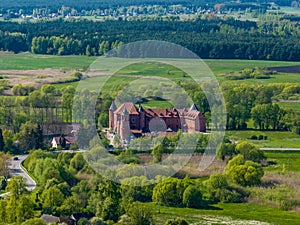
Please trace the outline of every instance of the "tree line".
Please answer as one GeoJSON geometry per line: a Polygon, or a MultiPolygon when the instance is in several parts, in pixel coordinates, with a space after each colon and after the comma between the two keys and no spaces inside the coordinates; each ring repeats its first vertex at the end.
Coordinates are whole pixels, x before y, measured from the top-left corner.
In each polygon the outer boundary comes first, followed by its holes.
{"type": "MultiPolygon", "coordinates": [[[[300,92],[299,85],[297,84],[288,84],[278,83],[254,86],[255,85],[242,84],[223,83],[221,87],[225,100],[227,119],[227,129],[246,129],[250,119],[253,119],[255,127],[261,130],[285,130],[292,131],[299,134],[299,112],[281,107],[276,102],[277,99],[296,99],[300,92]]],[[[188,82],[180,84],[187,91],[201,112],[204,112],[209,122],[210,114],[210,107],[204,93],[197,84],[188,82]]]]}
{"type": "Polygon", "coordinates": [[[114,21],[96,22],[84,20],[64,20],[60,19],[51,21],[42,21],[34,23],[28,23],[0,22],[0,37],[2,41],[0,44],[0,49],[17,52],[26,51],[41,54],[68,54],[91,55],[101,55],[106,53],[106,49],[117,47],[124,43],[142,40],[163,40],[178,44],[188,48],[194,52],[202,58],[248,59],[295,60],[300,60],[300,46],[297,41],[299,38],[300,28],[291,22],[289,26],[286,25],[286,21],[282,22],[266,23],[259,25],[255,22],[234,20],[233,18],[221,19],[211,16],[204,18],[193,21],[164,21],[160,18],[143,21],[114,21]]]}

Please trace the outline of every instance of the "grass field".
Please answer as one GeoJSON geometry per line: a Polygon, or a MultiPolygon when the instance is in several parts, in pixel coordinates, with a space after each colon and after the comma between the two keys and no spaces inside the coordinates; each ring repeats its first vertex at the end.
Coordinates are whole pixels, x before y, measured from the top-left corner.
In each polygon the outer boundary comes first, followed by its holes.
{"type": "Polygon", "coordinates": [[[263,224],[286,225],[300,225],[300,214],[295,213],[291,212],[282,211],[276,208],[268,206],[252,203],[234,204],[230,204],[218,203],[220,204],[212,205],[216,210],[202,210],[183,208],[164,207],[160,207],[160,213],[158,213],[158,207],[153,205],[153,207],[155,210],[155,220],[157,225],[163,225],[166,220],[175,218],[179,216],[187,220],[191,224],[197,225],[204,224],[224,224],[247,225],[254,224],[258,225],[263,224]],[[254,221],[262,221],[260,223],[254,221]]]}
{"type": "Polygon", "coordinates": [[[271,78],[267,79],[254,79],[236,80],[231,80],[227,79],[224,77],[217,77],[218,81],[223,82],[229,82],[233,83],[233,82],[238,84],[243,83],[251,84],[256,85],[261,84],[280,83],[299,83],[300,78],[300,74],[288,73],[290,74],[284,73],[278,73],[280,74],[272,75],[271,74],[271,78]]]}
{"type": "MultiPolygon", "coordinates": [[[[27,53],[22,53],[20,54],[0,54],[0,70],[32,69],[53,68],[57,68],[74,69],[74,67],[85,69],[99,57],[75,56],[62,56],[42,55],[38,55],[27,53]]],[[[215,75],[233,71],[239,71],[245,68],[266,67],[282,66],[286,66],[299,65],[299,62],[276,61],[254,60],[225,60],[205,59],[204,62],[208,65],[215,75]]]]}
{"type": "Polygon", "coordinates": [[[286,108],[284,109],[289,110],[293,109],[292,110],[300,112],[300,102],[277,102],[277,104],[281,107],[286,108]]]}
{"type": "Polygon", "coordinates": [[[204,61],[211,69],[214,73],[216,75],[229,72],[235,71],[239,71],[245,68],[253,68],[257,67],[262,68],[269,67],[284,66],[288,66],[299,65],[300,63],[298,62],[277,61],[256,60],[224,60],[206,59],[208,60],[204,60],[204,61]]]}
{"type": "Polygon", "coordinates": [[[173,107],[173,106],[169,101],[159,100],[152,100],[154,101],[150,101],[142,103],[142,106],[148,108],[155,108],[153,107],[160,108],[169,108],[169,109],[173,107]]]}
{"type": "Polygon", "coordinates": [[[276,164],[268,166],[265,170],[270,171],[287,171],[300,172],[300,151],[288,151],[284,152],[280,151],[281,152],[275,151],[265,151],[264,153],[268,160],[269,161],[275,162],[276,164]]]}
{"type": "Polygon", "coordinates": [[[133,64],[119,71],[118,74],[123,74],[141,76],[157,76],[175,78],[184,78],[185,74],[184,72],[173,67],[169,65],[159,63],[151,62],[152,63],[134,64],[133,64]]]}
{"type": "MultiPolygon", "coordinates": [[[[116,70],[116,68],[122,68],[124,61],[128,61],[128,59],[118,60],[107,58],[96,57],[76,56],[63,56],[41,55],[36,55],[28,53],[23,53],[21,54],[0,54],[0,70],[33,70],[50,68],[51,69],[58,69],[63,71],[76,70],[80,70],[84,71],[89,68],[96,69],[98,73],[104,74],[116,70]]],[[[266,67],[299,65],[299,62],[270,61],[246,60],[215,60],[209,59],[203,61],[210,69],[216,77],[219,82],[228,82],[254,84],[262,84],[288,82],[294,83],[299,82],[300,74],[292,74],[282,73],[274,75],[269,79],[257,79],[237,80],[232,81],[218,75],[228,72],[235,71],[240,71],[245,68],[266,67]]],[[[188,80],[189,76],[182,71],[172,66],[159,63],[154,63],[153,60],[148,60],[152,63],[148,62],[143,64],[132,64],[118,71],[117,74],[124,74],[132,76],[158,76],[178,80],[188,80]]],[[[195,64],[196,60],[185,60],[181,64],[195,73],[195,74],[199,72],[195,64]]],[[[205,69],[203,69],[204,73],[210,73],[205,69]]],[[[91,79],[90,83],[94,82],[93,78],[88,78],[91,79]]],[[[76,86],[76,83],[72,84],[67,84],[76,86]]],[[[158,61],[166,62],[163,60],[158,60],[158,61]]],[[[65,86],[63,84],[58,86],[65,86]]],[[[137,62],[137,60],[132,61],[137,62]]]]}
{"type": "Polygon", "coordinates": [[[50,68],[54,69],[71,70],[76,70],[74,69],[82,70],[86,70],[91,63],[96,59],[96,57],[76,56],[62,56],[42,55],[38,55],[27,53],[23,53],[21,54],[0,54],[0,70],[32,70],[50,68]]]}
{"type": "Polygon", "coordinates": [[[290,132],[268,131],[244,130],[242,131],[226,131],[226,135],[232,140],[238,141],[242,141],[244,140],[249,141],[255,144],[259,147],[264,147],[285,148],[283,147],[290,148],[300,148],[300,135],[298,135],[290,132]],[[260,135],[267,136],[267,140],[252,140],[248,139],[253,135],[259,136],[260,135]]]}

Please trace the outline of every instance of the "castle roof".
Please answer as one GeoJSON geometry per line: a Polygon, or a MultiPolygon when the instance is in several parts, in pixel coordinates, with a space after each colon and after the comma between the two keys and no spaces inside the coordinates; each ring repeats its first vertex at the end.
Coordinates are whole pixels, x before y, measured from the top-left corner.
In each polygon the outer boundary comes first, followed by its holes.
{"type": "Polygon", "coordinates": [[[114,101],[112,101],[112,103],[109,109],[110,110],[112,110],[113,111],[117,109],[117,108],[114,101]]]}
{"type": "Polygon", "coordinates": [[[169,118],[179,117],[179,114],[177,109],[161,109],[151,108],[147,108],[149,109],[145,109],[146,116],[151,117],[171,117],[169,118]]]}
{"type": "Polygon", "coordinates": [[[166,118],[178,118],[181,116],[183,116],[190,119],[194,119],[198,117],[198,116],[203,117],[204,117],[202,113],[198,110],[195,104],[192,105],[189,110],[183,109],[175,109],[177,108],[169,109],[148,108],[143,109],[141,105],[138,109],[132,102],[126,102],[121,105],[115,112],[116,114],[123,115],[139,115],[140,112],[144,111],[146,117],[151,117],[151,118],[155,117],[166,118]]]}
{"type": "Polygon", "coordinates": [[[126,108],[128,114],[134,114],[138,115],[139,114],[134,104],[135,103],[129,102],[125,102],[127,103],[123,103],[115,112],[117,114],[122,114],[124,112],[124,108],[126,108]]]}
{"type": "Polygon", "coordinates": [[[123,109],[122,115],[124,116],[125,115],[129,115],[128,111],[127,110],[125,106],[123,109]]]}

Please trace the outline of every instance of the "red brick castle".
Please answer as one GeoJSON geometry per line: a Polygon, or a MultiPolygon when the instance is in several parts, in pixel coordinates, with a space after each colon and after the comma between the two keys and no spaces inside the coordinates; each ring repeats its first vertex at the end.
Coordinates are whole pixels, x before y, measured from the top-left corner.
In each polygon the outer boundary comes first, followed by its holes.
{"type": "Polygon", "coordinates": [[[204,116],[197,108],[194,104],[188,109],[177,109],[175,108],[171,109],[143,108],[142,106],[136,107],[133,102],[129,102],[123,103],[118,109],[113,101],[109,110],[109,128],[114,132],[119,134],[122,140],[129,140],[133,134],[136,137],[140,137],[144,133],[148,133],[152,131],[171,132],[176,132],[180,129],[184,132],[188,133],[199,132],[206,132],[206,120],[204,116]],[[154,126],[155,130],[152,129],[154,126]]]}

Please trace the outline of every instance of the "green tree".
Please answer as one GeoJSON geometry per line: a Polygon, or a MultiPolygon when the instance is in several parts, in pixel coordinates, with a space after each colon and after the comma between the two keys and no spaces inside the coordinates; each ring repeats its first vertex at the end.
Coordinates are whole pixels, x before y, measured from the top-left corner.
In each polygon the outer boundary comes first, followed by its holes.
{"type": "Polygon", "coordinates": [[[238,155],[235,157],[230,161],[225,169],[225,174],[232,180],[236,183],[241,185],[244,186],[248,186],[257,185],[261,183],[261,179],[264,174],[263,170],[261,165],[252,161],[246,161],[243,156],[244,155],[238,155]]]}
{"type": "Polygon", "coordinates": [[[153,214],[152,209],[150,206],[143,204],[139,202],[134,202],[129,206],[128,215],[130,218],[130,224],[135,225],[149,225],[153,224],[153,214]]]}
{"type": "Polygon", "coordinates": [[[90,219],[90,225],[106,225],[106,223],[101,219],[97,217],[94,217],[90,219]]]}
{"type": "Polygon", "coordinates": [[[108,197],[103,201],[102,208],[100,216],[105,220],[110,220],[117,221],[119,217],[119,207],[118,203],[120,202],[114,200],[113,198],[109,197],[108,197]]]}
{"type": "Polygon", "coordinates": [[[126,199],[134,199],[132,200],[137,201],[144,202],[151,201],[152,196],[153,186],[152,182],[149,180],[144,176],[133,176],[135,177],[126,178],[122,180],[121,191],[122,189],[122,197],[126,199]]]}
{"type": "Polygon", "coordinates": [[[154,148],[151,153],[153,156],[153,162],[156,163],[160,162],[162,161],[163,151],[164,153],[163,146],[164,145],[160,144],[155,147],[154,148]]]}
{"type": "Polygon", "coordinates": [[[189,185],[185,190],[183,194],[183,203],[186,207],[193,208],[200,208],[202,205],[202,195],[199,189],[192,185],[189,185]]]}
{"type": "Polygon", "coordinates": [[[227,143],[223,143],[221,147],[221,148],[218,149],[217,153],[217,157],[220,159],[225,160],[226,155],[227,156],[231,157],[236,154],[235,148],[236,146],[235,144],[227,143]]]}
{"type": "Polygon", "coordinates": [[[23,195],[19,198],[18,203],[16,210],[17,223],[20,224],[28,219],[32,218],[34,215],[34,205],[30,198],[26,196],[23,195]]]}
{"type": "Polygon", "coordinates": [[[184,180],[173,178],[169,178],[159,183],[154,187],[153,191],[152,200],[158,204],[159,205],[174,206],[178,206],[182,205],[183,195],[184,192],[186,188],[190,185],[190,181],[183,179],[184,180]]]}
{"type": "Polygon", "coordinates": [[[5,177],[4,176],[0,176],[0,190],[4,190],[5,189],[7,185],[7,181],[5,177]]]}
{"type": "Polygon", "coordinates": [[[39,129],[38,125],[35,124],[29,121],[21,125],[20,131],[17,135],[17,138],[19,142],[19,145],[20,149],[24,150],[24,151],[32,149],[39,149],[41,146],[41,132],[39,129]]]}
{"type": "Polygon", "coordinates": [[[3,176],[6,181],[9,175],[8,161],[11,157],[11,156],[2,152],[0,152],[0,176],[3,176]]]}
{"type": "Polygon", "coordinates": [[[47,225],[42,219],[36,218],[34,219],[30,219],[25,222],[24,222],[20,225],[47,225]]]}
{"type": "Polygon", "coordinates": [[[259,162],[262,160],[266,159],[263,152],[258,149],[257,146],[251,143],[245,141],[238,143],[236,146],[236,152],[239,154],[243,155],[245,161],[246,160],[250,160],[255,162],[259,162]]]}
{"type": "Polygon", "coordinates": [[[209,199],[213,200],[214,201],[221,201],[224,199],[223,194],[228,187],[229,186],[227,180],[225,176],[220,174],[212,174],[209,179],[204,182],[204,186],[206,189],[207,194],[209,199]]]}
{"type": "Polygon", "coordinates": [[[0,127],[0,151],[4,151],[5,145],[4,139],[3,136],[2,130],[0,127]]]}
{"type": "Polygon", "coordinates": [[[57,186],[55,186],[43,191],[42,195],[43,203],[43,208],[46,214],[47,213],[52,213],[56,211],[58,207],[60,207],[64,200],[64,196],[57,186]]]}
{"type": "Polygon", "coordinates": [[[83,209],[81,207],[80,200],[76,198],[78,197],[72,196],[70,196],[65,199],[62,204],[59,208],[58,210],[61,214],[62,215],[68,216],[73,214],[76,213],[80,213],[83,209]]]}
{"type": "Polygon", "coordinates": [[[89,221],[87,220],[89,219],[83,218],[82,218],[78,220],[77,225],[90,225],[89,221]]]}
{"type": "Polygon", "coordinates": [[[7,202],[4,200],[0,200],[0,222],[4,222],[2,223],[6,222],[6,208],[7,202]]]}
{"type": "Polygon", "coordinates": [[[6,189],[7,192],[10,192],[10,197],[12,197],[18,199],[22,194],[26,193],[26,178],[25,178],[21,176],[15,176],[9,181],[7,186],[6,189]]]}
{"type": "Polygon", "coordinates": [[[82,154],[81,153],[77,153],[72,159],[70,162],[70,167],[76,170],[77,171],[81,171],[79,170],[83,169],[86,164],[86,162],[82,154]]]}

